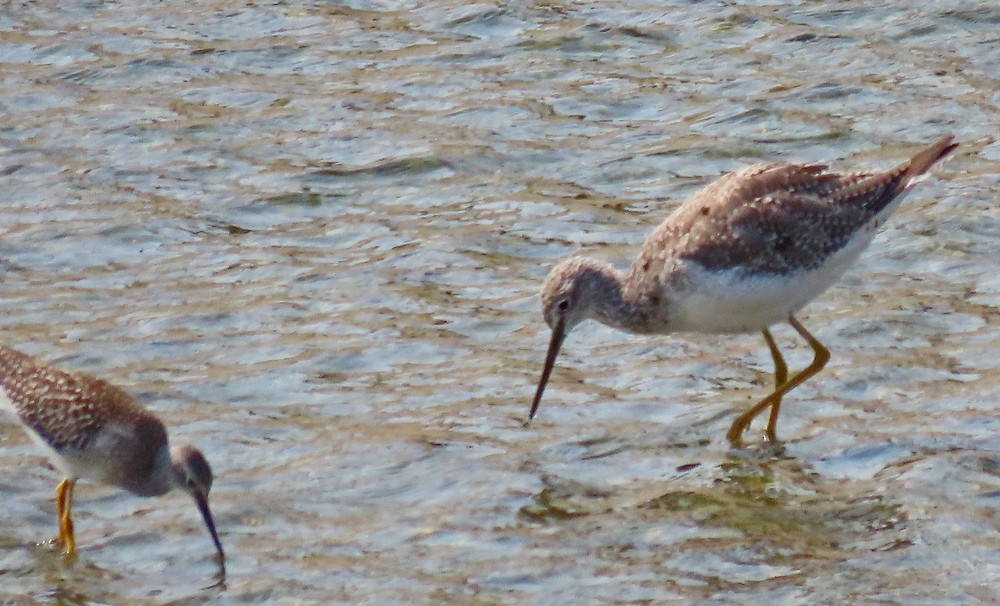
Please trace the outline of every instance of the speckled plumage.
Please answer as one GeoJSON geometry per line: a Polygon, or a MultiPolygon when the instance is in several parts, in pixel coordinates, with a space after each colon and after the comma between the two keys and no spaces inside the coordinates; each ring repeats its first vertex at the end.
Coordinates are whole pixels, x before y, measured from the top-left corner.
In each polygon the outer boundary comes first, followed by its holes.
{"type": "Polygon", "coordinates": [[[56,451],[85,449],[103,427],[110,423],[133,425],[147,437],[145,444],[152,447],[148,457],[150,464],[156,449],[167,445],[167,435],[162,423],[121,389],[95,377],[54,367],[0,343],[0,385],[22,423],[56,451]]]}
{"type": "MultiPolygon", "coordinates": [[[[764,407],[773,407],[767,433],[771,438],[781,396],[823,367],[828,352],[792,316],[831,285],[856,259],[917,178],[957,146],[948,135],[891,170],[875,172],[830,173],[824,164],[769,163],[755,165],[724,175],[689,198],[648,237],[626,275],[605,263],[580,256],[567,259],[552,269],[542,288],[543,315],[554,332],[530,416],[534,416],[557,353],[566,334],[577,324],[589,318],[632,333],[657,334],[680,331],[719,332],[762,331],[779,370],[785,366],[768,330],[773,323],[786,320],[808,341],[817,354],[813,364],[787,381],[751,410],[755,416],[764,407]]],[[[735,443],[749,421],[745,413],[731,428],[729,436],[735,443]]]]}
{"type": "Polygon", "coordinates": [[[887,211],[913,179],[954,148],[949,135],[913,158],[888,171],[839,173],[829,172],[824,164],[759,164],[725,175],[692,196],[648,237],[632,266],[627,281],[630,286],[662,278],[673,262],[690,260],[709,270],[737,268],[749,275],[768,274],[785,274],[816,269],[887,211]]]}
{"type": "Polygon", "coordinates": [[[87,374],[59,369],[0,343],[0,409],[9,408],[37,443],[48,450],[54,463],[65,475],[56,492],[60,526],[60,538],[69,554],[74,554],[75,547],[70,509],[74,484],[79,479],[88,479],[104,484],[118,486],[140,496],[158,496],[178,487],[193,496],[211,534],[222,563],[224,556],[207,503],[208,494],[213,481],[212,471],[201,452],[190,446],[169,447],[166,429],[159,419],[140,405],[122,389],[87,374]]]}

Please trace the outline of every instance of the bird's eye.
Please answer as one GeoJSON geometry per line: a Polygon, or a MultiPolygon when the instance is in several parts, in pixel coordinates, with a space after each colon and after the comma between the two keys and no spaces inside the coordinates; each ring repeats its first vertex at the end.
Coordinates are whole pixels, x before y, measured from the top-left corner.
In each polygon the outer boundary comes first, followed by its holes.
{"type": "Polygon", "coordinates": [[[557,304],[557,310],[562,313],[566,312],[569,308],[570,304],[568,299],[561,299],[557,304]]]}

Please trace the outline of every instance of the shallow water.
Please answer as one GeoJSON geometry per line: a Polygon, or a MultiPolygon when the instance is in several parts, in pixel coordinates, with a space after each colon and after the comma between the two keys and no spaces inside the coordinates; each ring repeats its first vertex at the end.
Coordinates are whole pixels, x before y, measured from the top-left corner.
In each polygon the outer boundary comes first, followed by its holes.
{"type": "MultiPolygon", "coordinates": [[[[47,541],[57,531],[51,495],[58,477],[15,424],[0,422],[0,602],[77,604],[244,603],[499,604],[805,603],[962,604],[1000,599],[1000,419],[993,400],[1000,391],[998,243],[1000,9],[971,1],[903,2],[506,3],[123,2],[12,2],[0,6],[0,290],[5,342],[64,366],[92,372],[126,387],[168,422],[174,441],[199,444],[216,469],[212,506],[229,557],[226,583],[218,587],[211,543],[186,495],[147,500],[81,483],[74,503],[80,558],[67,563],[47,541]],[[537,420],[523,426],[548,339],[536,293],[551,264],[578,250],[625,265],[650,230],[684,197],[723,171],[770,158],[887,167],[948,131],[963,144],[900,208],[859,264],[800,317],[834,353],[827,370],[787,398],[779,428],[785,451],[731,450],[723,437],[734,414],[767,392],[771,362],[759,336],[631,337],[594,324],[579,328],[567,341],[537,420]]],[[[809,349],[786,326],[775,331],[794,368],[807,363],[809,349]]]]}

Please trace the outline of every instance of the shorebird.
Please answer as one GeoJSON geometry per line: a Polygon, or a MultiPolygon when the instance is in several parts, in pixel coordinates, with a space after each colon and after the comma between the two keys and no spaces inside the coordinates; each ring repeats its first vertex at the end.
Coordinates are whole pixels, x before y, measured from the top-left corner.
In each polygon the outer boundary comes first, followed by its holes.
{"type": "Polygon", "coordinates": [[[577,325],[588,318],[633,334],[663,334],[677,332],[728,333],[761,332],[775,364],[775,390],[735,418],[726,436],[733,445],[740,445],[744,431],[761,412],[770,408],[764,438],[776,442],[776,424],[782,396],[819,372],[831,357],[828,350],[795,318],[795,314],[834,283],[859,256],[920,175],[958,146],[949,134],[891,170],[843,173],[829,172],[824,164],[771,163],[754,165],[721,177],[686,200],[648,237],[626,275],[603,262],[579,256],[562,261],[551,270],[541,290],[542,311],[552,335],[529,417],[534,418],[564,338],[577,325]],[[789,379],[787,366],[770,332],[771,325],[786,320],[814,351],[812,363],[789,379]]]}
{"type": "Polygon", "coordinates": [[[200,451],[188,445],[169,447],[167,433],[161,421],[120,388],[87,374],[58,369],[0,343],[0,407],[11,411],[33,439],[45,450],[54,464],[64,475],[55,492],[59,529],[59,539],[68,556],[76,553],[71,507],[74,486],[78,479],[87,479],[103,484],[117,486],[139,496],[160,496],[175,488],[187,492],[193,497],[211,535],[224,571],[224,554],[208,504],[208,496],[213,480],[211,468],[200,451]]]}

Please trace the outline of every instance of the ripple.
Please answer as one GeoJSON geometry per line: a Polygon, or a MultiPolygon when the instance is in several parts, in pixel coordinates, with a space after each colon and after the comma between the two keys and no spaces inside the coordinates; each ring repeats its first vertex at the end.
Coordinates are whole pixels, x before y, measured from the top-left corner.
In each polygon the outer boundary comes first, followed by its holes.
{"type": "MultiPolygon", "coordinates": [[[[845,6],[810,2],[511,4],[454,2],[240,3],[200,0],[190,6],[127,0],[115,3],[17,3],[0,8],[0,243],[5,342],[122,385],[165,418],[175,440],[200,444],[217,470],[212,505],[231,563],[227,589],[212,591],[211,551],[189,499],[181,495],[146,501],[81,483],[76,510],[81,559],[67,565],[44,540],[52,535],[52,473],[15,426],[0,423],[1,496],[15,521],[0,533],[0,599],[144,604],[174,602],[506,603],[990,601],[996,548],[997,359],[996,199],[997,10],[952,0],[926,6],[891,1],[845,6]],[[626,267],[645,236],[682,199],[726,170],[773,159],[826,162],[838,168],[891,165],[945,131],[955,131],[963,147],[899,208],[855,268],[802,313],[834,355],[824,373],[787,396],[782,410],[784,449],[729,450],[722,435],[734,415],[769,389],[771,361],[758,335],[630,337],[599,326],[584,325],[568,340],[537,420],[524,424],[549,335],[536,301],[540,283],[556,260],[580,251],[626,267]]],[[[809,349],[783,328],[775,331],[795,368],[808,363],[809,349]]]]}

